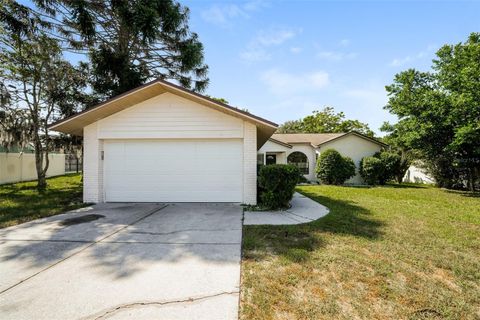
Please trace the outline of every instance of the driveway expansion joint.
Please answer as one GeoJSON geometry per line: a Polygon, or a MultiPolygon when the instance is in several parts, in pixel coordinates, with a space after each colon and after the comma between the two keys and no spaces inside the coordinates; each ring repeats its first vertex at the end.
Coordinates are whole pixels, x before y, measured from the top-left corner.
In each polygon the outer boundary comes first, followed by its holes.
{"type": "Polygon", "coordinates": [[[189,303],[194,303],[192,302],[202,301],[226,295],[235,295],[241,293],[238,291],[227,291],[203,296],[185,298],[185,299],[174,300],[162,301],[156,301],[136,302],[120,305],[103,312],[101,315],[94,317],[88,319],[97,320],[104,319],[124,309],[128,309],[141,308],[147,306],[157,306],[161,307],[167,305],[189,303]]]}

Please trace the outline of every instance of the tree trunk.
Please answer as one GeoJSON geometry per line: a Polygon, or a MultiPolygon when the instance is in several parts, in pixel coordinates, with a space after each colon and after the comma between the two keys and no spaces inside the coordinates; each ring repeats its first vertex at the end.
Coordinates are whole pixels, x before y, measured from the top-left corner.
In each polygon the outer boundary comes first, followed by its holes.
{"type": "Polygon", "coordinates": [[[397,175],[397,181],[400,185],[403,181],[403,175],[397,175]]]}
{"type": "Polygon", "coordinates": [[[46,180],[46,171],[43,170],[43,160],[44,156],[40,141],[36,137],[35,146],[35,161],[37,176],[37,189],[39,190],[43,190],[45,189],[47,185],[46,180]]]}

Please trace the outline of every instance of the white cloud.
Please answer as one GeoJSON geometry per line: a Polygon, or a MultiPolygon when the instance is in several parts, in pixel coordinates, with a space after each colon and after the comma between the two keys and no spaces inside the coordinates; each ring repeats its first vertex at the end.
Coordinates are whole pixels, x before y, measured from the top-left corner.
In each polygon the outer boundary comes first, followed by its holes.
{"type": "Polygon", "coordinates": [[[421,51],[416,54],[412,55],[409,55],[402,58],[396,58],[391,61],[390,66],[396,67],[403,66],[407,64],[424,58],[431,55],[435,50],[438,47],[434,45],[429,45],[426,49],[421,51]]]}
{"type": "Polygon", "coordinates": [[[259,31],[257,35],[253,38],[247,46],[245,50],[240,53],[240,57],[244,60],[250,62],[270,60],[271,56],[267,49],[271,47],[281,45],[290,39],[294,38],[301,30],[281,28],[269,28],[271,29],[263,30],[259,31]]]}
{"type": "Polygon", "coordinates": [[[214,4],[207,9],[203,10],[201,14],[202,19],[210,23],[221,26],[229,26],[235,18],[249,18],[251,13],[259,10],[269,5],[267,2],[262,0],[251,0],[253,1],[248,1],[241,5],[237,4],[214,4]]]}
{"type": "Polygon", "coordinates": [[[321,59],[333,61],[340,61],[348,59],[352,59],[356,58],[357,54],[352,52],[353,53],[346,53],[334,51],[321,51],[317,53],[317,57],[321,59]]]}
{"type": "Polygon", "coordinates": [[[324,88],[330,84],[330,78],[328,73],[324,71],[318,71],[300,74],[295,74],[282,71],[275,69],[271,69],[266,71],[261,75],[261,79],[272,93],[279,95],[288,95],[318,90],[324,88]]]}
{"type": "Polygon", "coordinates": [[[271,56],[264,48],[248,48],[248,49],[240,53],[240,58],[244,60],[245,61],[251,62],[264,61],[270,60],[271,56]]]}
{"type": "Polygon", "coordinates": [[[292,38],[296,35],[297,32],[293,30],[283,29],[271,29],[267,30],[261,30],[254,41],[257,44],[261,46],[266,46],[279,45],[292,38]]]}
{"type": "Polygon", "coordinates": [[[297,54],[303,51],[303,49],[299,47],[291,47],[290,50],[291,53],[296,54],[297,54]]]}

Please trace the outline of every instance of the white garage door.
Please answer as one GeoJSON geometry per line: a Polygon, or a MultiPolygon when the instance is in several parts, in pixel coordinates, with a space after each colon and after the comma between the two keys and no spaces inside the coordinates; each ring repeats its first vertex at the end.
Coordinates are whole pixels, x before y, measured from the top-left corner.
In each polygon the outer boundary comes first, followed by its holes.
{"type": "Polygon", "coordinates": [[[117,141],[106,141],[104,147],[105,198],[107,202],[242,202],[243,184],[243,145],[241,140],[225,139],[223,140],[197,140],[137,141],[133,140],[117,141]]]}

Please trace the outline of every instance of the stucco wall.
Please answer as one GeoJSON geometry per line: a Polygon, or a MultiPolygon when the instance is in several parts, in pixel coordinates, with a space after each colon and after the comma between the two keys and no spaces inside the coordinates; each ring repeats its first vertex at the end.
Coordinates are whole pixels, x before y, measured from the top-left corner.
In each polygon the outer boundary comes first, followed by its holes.
{"type": "Polygon", "coordinates": [[[358,171],[360,162],[363,157],[370,156],[382,149],[380,145],[370,141],[354,135],[349,135],[333,141],[322,145],[319,149],[320,153],[328,149],[334,149],[344,156],[348,156],[354,161],[356,168],[356,175],[352,178],[346,181],[347,184],[363,184],[364,182],[360,175],[358,171]]]}
{"type": "Polygon", "coordinates": [[[84,202],[104,202],[103,163],[101,159],[104,141],[114,139],[239,139],[243,139],[243,178],[244,184],[243,203],[256,204],[256,156],[257,152],[256,145],[257,127],[250,123],[214,110],[197,103],[170,93],[164,93],[89,125],[84,128],[84,202]]]}
{"type": "MultiPolygon", "coordinates": [[[[0,153],[0,184],[34,180],[38,179],[35,164],[35,155],[30,153],[0,153]]],[[[47,177],[61,175],[65,174],[65,154],[49,154],[49,167],[47,171],[47,177]]]]}

